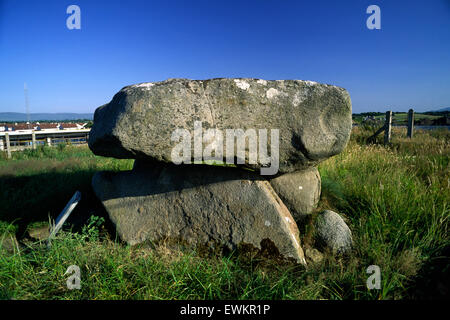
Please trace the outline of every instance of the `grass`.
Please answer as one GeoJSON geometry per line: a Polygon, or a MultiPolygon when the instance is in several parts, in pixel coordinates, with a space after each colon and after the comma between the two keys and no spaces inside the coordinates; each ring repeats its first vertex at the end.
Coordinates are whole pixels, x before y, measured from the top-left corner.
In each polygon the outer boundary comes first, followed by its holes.
{"type": "Polygon", "coordinates": [[[72,215],[83,217],[96,212],[101,205],[96,202],[90,185],[93,174],[100,170],[128,170],[132,168],[133,160],[122,160],[95,156],[87,147],[68,146],[54,147],[41,146],[34,150],[28,150],[12,153],[12,160],[0,159],[0,221],[14,222],[18,229],[18,235],[21,239],[28,225],[33,222],[48,221],[49,217],[55,219],[77,189],[82,193],[82,201],[72,215]]]}
{"type": "MultiPolygon", "coordinates": [[[[362,128],[353,128],[351,139],[345,151],[319,165],[322,181],[321,209],[331,209],[340,212],[352,230],[355,244],[351,256],[336,257],[324,251],[324,260],[318,264],[310,263],[308,268],[263,258],[254,254],[233,253],[220,256],[204,256],[194,251],[180,250],[161,245],[153,249],[122,244],[111,232],[104,210],[92,194],[89,181],[96,170],[130,170],[133,161],[96,157],[85,147],[42,148],[37,150],[13,153],[13,160],[0,159],[0,234],[15,234],[24,246],[12,253],[0,252],[0,299],[17,299],[396,299],[441,298],[448,294],[450,273],[449,264],[450,171],[449,167],[450,135],[448,130],[416,131],[413,139],[406,139],[406,129],[394,128],[392,145],[386,147],[379,144],[367,145],[364,140],[372,133],[362,128]],[[26,230],[28,225],[48,221],[49,216],[54,219],[76,189],[83,192],[82,202],[72,216],[84,217],[78,230],[65,230],[53,241],[50,249],[43,243],[27,239],[26,230]],[[381,266],[382,290],[368,290],[366,268],[373,264],[381,266]],[[65,273],[70,265],[78,265],[81,270],[81,290],[67,290],[65,273]]],[[[304,231],[303,246],[314,246],[314,237],[304,231]]]]}

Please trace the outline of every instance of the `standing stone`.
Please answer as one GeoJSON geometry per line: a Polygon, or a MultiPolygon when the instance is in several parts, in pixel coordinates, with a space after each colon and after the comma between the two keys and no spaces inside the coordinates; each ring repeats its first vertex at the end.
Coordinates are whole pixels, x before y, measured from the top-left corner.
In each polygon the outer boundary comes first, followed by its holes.
{"type": "Polygon", "coordinates": [[[271,185],[290,211],[296,221],[302,220],[307,215],[311,213],[316,208],[320,198],[321,188],[321,179],[317,168],[313,167],[304,170],[282,175],[270,180],[271,185]]]}
{"type": "MultiPolygon", "coordinates": [[[[125,87],[114,96],[111,102],[98,108],[94,115],[94,123],[90,132],[89,146],[94,153],[98,155],[120,158],[150,159],[167,163],[172,163],[171,151],[177,143],[171,140],[172,134],[176,129],[187,129],[193,138],[194,121],[201,121],[203,130],[209,128],[222,130],[224,134],[226,129],[254,129],[261,139],[258,129],[267,129],[269,155],[272,146],[270,130],[279,129],[279,173],[285,173],[307,168],[341,152],[349,140],[352,124],[351,102],[347,91],[343,88],[309,81],[296,80],[222,79],[205,80],[171,79],[160,82],[138,84],[125,87]]],[[[242,166],[249,166],[255,169],[268,166],[267,159],[258,157],[256,164],[249,164],[248,155],[253,151],[246,145],[245,152],[247,156],[242,166]]],[[[191,147],[191,161],[194,161],[194,143],[191,147]]],[[[210,141],[204,141],[202,150],[210,141]]],[[[224,144],[223,148],[224,156],[226,148],[224,144]]]]}
{"type": "Polygon", "coordinates": [[[335,253],[340,254],[344,254],[348,253],[351,249],[352,245],[352,236],[351,231],[342,218],[339,214],[330,210],[326,210],[318,215],[315,225],[316,237],[320,244],[329,248],[335,253]]]}
{"type": "Polygon", "coordinates": [[[142,162],[136,164],[133,170],[115,173],[109,172],[99,172],[93,178],[92,185],[97,196],[102,202],[122,239],[131,245],[149,241],[156,243],[162,240],[175,240],[193,247],[205,246],[210,247],[225,246],[234,250],[241,244],[250,244],[261,250],[261,244],[269,239],[278,250],[280,254],[286,258],[292,258],[301,264],[306,264],[301,246],[297,226],[289,211],[273,190],[269,183],[258,175],[233,168],[206,166],[181,166],[153,163],[146,164],[142,162]]]}

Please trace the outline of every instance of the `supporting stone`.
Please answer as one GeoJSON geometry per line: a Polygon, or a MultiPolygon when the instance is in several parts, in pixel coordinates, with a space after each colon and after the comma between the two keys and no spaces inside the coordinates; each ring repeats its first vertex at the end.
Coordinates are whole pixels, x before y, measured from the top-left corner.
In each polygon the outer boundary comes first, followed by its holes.
{"type": "Polygon", "coordinates": [[[272,186],[292,214],[296,221],[300,221],[312,212],[316,208],[320,198],[321,188],[321,179],[317,168],[312,167],[304,170],[282,175],[270,180],[272,186]]]}
{"type": "Polygon", "coordinates": [[[292,258],[299,263],[305,264],[303,251],[300,245],[299,232],[296,224],[289,211],[266,180],[255,174],[231,168],[226,168],[207,166],[179,166],[169,165],[161,166],[154,163],[149,165],[136,165],[132,171],[114,173],[110,172],[99,172],[93,178],[92,184],[95,193],[102,202],[122,239],[132,245],[148,241],[155,243],[162,241],[175,241],[194,247],[216,248],[225,246],[232,250],[242,245],[251,245],[258,249],[263,249],[264,244],[271,243],[284,258],[292,258]]]}
{"type": "Polygon", "coordinates": [[[351,231],[343,219],[337,212],[326,210],[319,214],[315,222],[315,234],[317,243],[321,246],[327,247],[332,250],[333,253],[338,254],[345,254],[349,253],[352,247],[353,240],[351,231]]]}

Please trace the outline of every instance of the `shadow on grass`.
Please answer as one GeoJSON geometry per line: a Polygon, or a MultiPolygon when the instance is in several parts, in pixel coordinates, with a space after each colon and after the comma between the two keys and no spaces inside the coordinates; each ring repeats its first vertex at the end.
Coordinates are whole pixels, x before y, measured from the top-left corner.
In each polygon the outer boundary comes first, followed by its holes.
{"type": "Polygon", "coordinates": [[[450,296],[450,245],[448,245],[443,248],[435,252],[425,264],[421,268],[416,278],[412,282],[408,296],[413,299],[428,300],[448,300],[450,296]]]}
{"type": "Polygon", "coordinates": [[[77,190],[81,192],[81,200],[68,219],[65,224],[65,229],[70,226],[73,231],[78,231],[92,215],[100,216],[105,218],[105,227],[115,236],[114,228],[102,204],[96,197],[92,189],[91,184],[92,177],[97,170],[79,170],[72,172],[49,172],[17,177],[13,176],[0,176],[0,220],[9,223],[16,225],[18,229],[16,235],[20,240],[26,236],[26,230],[28,225],[35,222],[48,222],[50,218],[54,221],[64,208],[73,195],[77,190]]]}

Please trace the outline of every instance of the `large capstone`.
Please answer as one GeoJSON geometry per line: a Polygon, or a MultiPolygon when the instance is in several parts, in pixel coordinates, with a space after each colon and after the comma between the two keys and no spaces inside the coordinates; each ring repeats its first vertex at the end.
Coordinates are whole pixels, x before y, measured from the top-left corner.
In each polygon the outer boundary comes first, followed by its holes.
{"type": "Polygon", "coordinates": [[[299,263],[305,264],[303,251],[300,245],[299,232],[296,224],[289,211],[274,191],[268,181],[251,172],[232,168],[176,165],[140,162],[136,164],[133,170],[115,173],[111,172],[99,172],[94,177],[92,183],[96,195],[102,202],[122,239],[132,245],[148,241],[155,243],[162,241],[173,240],[194,247],[227,247],[233,250],[242,245],[249,245],[262,250],[262,243],[270,243],[284,258],[293,258],[299,263]]]}
{"type": "Polygon", "coordinates": [[[181,141],[181,137],[173,133],[178,129],[189,133],[190,143],[187,152],[183,149],[183,161],[188,159],[191,163],[204,161],[205,150],[211,151],[211,155],[225,160],[227,148],[233,151],[235,164],[258,169],[274,166],[275,153],[279,153],[279,166],[274,173],[286,173],[307,168],[341,152],[348,142],[352,125],[350,97],[345,89],[335,86],[300,80],[216,79],[204,80],[170,79],[162,82],[144,83],[125,87],[114,96],[111,102],[96,109],[94,117],[94,124],[89,135],[89,146],[95,154],[109,157],[144,159],[169,163],[173,162],[174,147],[181,141]],[[256,133],[258,149],[250,147],[250,143],[245,143],[245,157],[237,150],[238,140],[247,136],[251,141],[256,133]],[[227,140],[226,129],[235,129],[236,143],[233,136],[227,140]],[[220,134],[215,131],[207,133],[206,129],[218,129],[220,134]],[[195,134],[195,128],[200,129],[201,135],[195,134]],[[261,145],[267,148],[266,152],[262,152],[261,145]],[[280,143],[277,151],[274,143],[280,143]]]}

